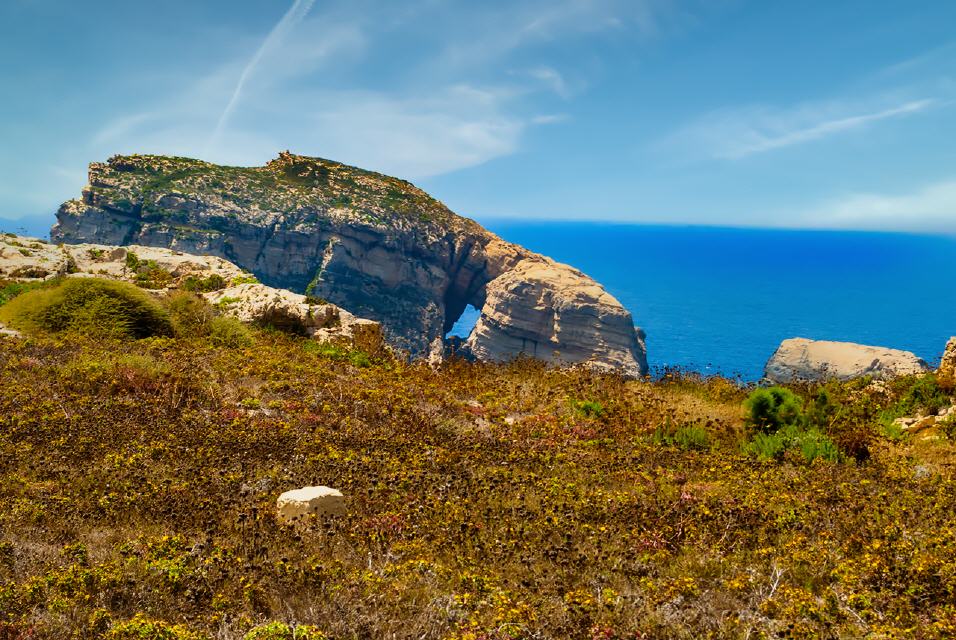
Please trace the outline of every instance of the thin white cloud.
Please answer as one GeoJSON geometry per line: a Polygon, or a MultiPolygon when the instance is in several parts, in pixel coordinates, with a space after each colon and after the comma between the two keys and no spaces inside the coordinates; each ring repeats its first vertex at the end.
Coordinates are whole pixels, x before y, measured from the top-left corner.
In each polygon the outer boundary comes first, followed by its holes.
{"type": "MultiPolygon", "coordinates": [[[[147,106],[115,117],[92,136],[88,154],[94,157],[129,152],[187,155],[233,165],[260,165],[286,147],[300,153],[328,157],[413,179],[455,171],[517,152],[528,129],[566,121],[553,96],[569,100],[581,89],[550,64],[547,46],[574,38],[626,33],[645,39],[686,19],[686,13],[677,18],[672,0],[525,0],[503,3],[450,3],[443,0],[424,0],[397,5],[374,3],[297,0],[264,39],[237,32],[233,41],[244,43],[246,49],[215,69],[198,69],[191,80],[177,73],[174,88],[144,101],[147,106]],[[394,42],[414,42],[396,65],[394,42]]],[[[573,63],[563,64],[573,74],[573,63]]]]}
{"type": "Polygon", "coordinates": [[[547,66],[542,66],[528,70],[527,74],[532,78],[539,81],[560,97],[566,99],[570,98],[571,92],[562,74],[555,69],[547,66]]]}
{"type": "Polygon", "coordinates": [[[840,197],[805,214],[806,226],[833,228],[910,231],[916,230],[948,232],[956,232],[956,179],[949,179],[925,185],[909,193],[895,194],[861,193],[840,197]]]}
{"type": "Polygon", "coordinates": [[[702,153],[715,159],[737,159],[788,147],[825,139],[840,134],[867,127],[880,121],[912,115],[927,110],[939,103],[933,99],[918,99],[876,108],[854,110],[841,103],[818,103],[802,105],[792,109],[776,110],[760,107],[750,107],[708,114],[665,139],[664,146],[696,154],[702,153]]]}
{"type": "Polygon", "coordinates": [[[273,28],[243,69],[226,106],[218,120],[216,126],[207,146],[211,147],[215,145],[240,99],[243,91],[249,79],[260,64],[266,53],[272,48],[278,46],[290,31],[304,19],[314,4],[314,0],[295,0],[290,8],[273,28]]]}
{"type": "Polygon", "coordinates": [[[546,125],[559,124],[570,120],[570,116],[566,114],[542,114],[531,118],[530,123],[537,125],[546,125]]]}
{"type": "Polygon", "coordinates": [[[679,30],[693,20],[688,12],[678,9],[678,4],[670,0],[525,0],[486,7],[481,3],[473,3],[474,11],[459,23],[466,25],[467,33],[451,38],[438,59],[443,63],[457,66],[482,65],[509,55],[518,50],[583,36],[613,32],[631,32],[644,40],[657,38],[668,32],[679,30]]]}

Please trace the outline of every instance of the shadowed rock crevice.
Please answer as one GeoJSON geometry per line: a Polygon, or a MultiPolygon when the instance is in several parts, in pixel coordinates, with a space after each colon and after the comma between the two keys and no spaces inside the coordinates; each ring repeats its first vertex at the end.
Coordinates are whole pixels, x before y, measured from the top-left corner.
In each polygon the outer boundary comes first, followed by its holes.
{"type": "Polygon", "coordinates": [[[479,359],[502,360],[524,353],[550,361],[588,364],[638,375],[647,372],[643,333],[634,327],[630,314],[596,282],[577,270],[504,241],[471,220],[458,216],[409,182],[325,160],[284,153],[264,167],[244,168],[218,166],[197,160],[151,156],[116,157],[90,166],[90,181],[81,198],[61,205],[51,237],[65,243],[139,244],[223,257],[255,273],[264,283],[324,298],[358,315],[381,321],[390,343],[413,356],[435,355],[436,349],[469,303],[482,312],[464,347],[479,359]]]}

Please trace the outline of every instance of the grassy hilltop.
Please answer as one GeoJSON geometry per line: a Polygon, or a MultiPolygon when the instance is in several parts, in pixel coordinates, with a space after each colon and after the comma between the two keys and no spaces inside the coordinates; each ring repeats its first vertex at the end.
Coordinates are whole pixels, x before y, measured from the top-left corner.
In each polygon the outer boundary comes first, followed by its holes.
{"type": "Polygon", "coordinates": [[[478,639],[557,638],[683,638],[952,637],[956,632],[956,449],[953,424],[940,428],[936,439],[917,439],[893,427],[891,418],[931,410],[953,401],[930,375],[872,387],[862,382],[751,393],[725,380],[669,375],[651,383],[521,361],[506,365],[448,362],[438,370],[316,343],[266,327],[225,326],[212,308],[186,293],[161,301],[126,284],[111,292],[67,291],[57,282],[38,288],[0,282],[0,320],[28,331],[24,339],[0,339],[0,639],[75,638],[147,639],[438,638],[478,639]],[[312,483],[333,486],[346,494],[348,515],[283,527],[273,516],[278,493],[312,483]]]}

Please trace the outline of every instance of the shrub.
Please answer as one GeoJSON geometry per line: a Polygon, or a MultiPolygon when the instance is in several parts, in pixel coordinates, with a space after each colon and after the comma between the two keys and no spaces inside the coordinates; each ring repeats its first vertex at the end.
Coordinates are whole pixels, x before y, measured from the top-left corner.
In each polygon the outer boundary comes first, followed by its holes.
{"type": "Polygon", "coordinates": [[[763,433],[771,434],[786,426],[793,425],[799,425],[803,423],[802,402],[801,398],[788,389],[776,386],[768,388],[757,389],[751,393],[745,402],[745,407],[748,412],[748,424],[757,431],[763,433]]]}
{"type": "Polygon", "coordinates": [[[109,640],[206,640],[207,636],[192,632],[180,625],[171,625],[165,622],[150,619],[142,614],[137,614],[134,618],[128,621],[114,625],[104,637],[109,640]]]}
{"type": "Polygon", "coordinates": [[[938,383],[935,374],[926,374],[921,376],[898,379],[892,386],[892,390],[898,394],[898,400],[884,415],[885,419],[891,420],[904,416],[913,416],[918,414],[929,415],[935,415],[942,409],[953,403],[949,395],[938,383]]]}
{"type": "Polygon", "coordinates": [[[170,271],[154,262],[156,261],[148,260],[150,261],[140,262],[134,278],[136,284],[142,288],[151,289],[163,289],[167,287],[172,283],[173,277],[170,271]]]}
{"type": "Polygon", "coordinates": [[[956,441],[956,414],[954,414],[937,424],[940,431],[945,437],[951,441],[956,441]]]}
{"type": "Polygon", "coordinates": [[[237,286],[243,284],[255,284],[259,282],[255,275],[248,273],[246,274],[240,275],[233,277],[230,281],[229,286],[237,286]]]}
{"type": "Polygon", "coordinates": [[[282,622],[271,622],[259,626],[253,629],[244,636],[242,640],[325,640],[329,637],[314,627],[302,625],[298,626],[291,626],[282,622]]]}
{"type": "Polygon", "coordinates": [[[218,274],[212,274],[204,278],[194,275],[190,275],[185,278],[180,287],[186,291],[195,292],[210,292],[219,290],[225,288],[226,282],[224,278],[218,274]]]}
{"type": "Polygon", "coordinates": [[[71,332],[95,336],[131,337],[140,338],[157,335],[172,335],[172,326],[167,312],[147,294],[127,283],[91,278],[65,279],[53,287],[36,289],[20,295],[0,309],[0,318],[17,328],[30,332],[50,333],[71,332]]]}
{"type": "Polygon", "coordinates": [[[165,305],[169,312],[176,335],[183,337],[196,336],[208,336],[214,315],[211,306],[202,298],[190,292],[177,292],[166,300],[165,305]]]}
{"type": "Polygon", "coordinates": [[[759,432],[754,435],[752,440],[745,446],[745,451],[762,459],[768,460],[782,458],[783,454],[787,448],[789,442],[786,436],[783,432],[778,432],[771,434],[759,432]]]}
{"type": "Polygon", "coordinates": [[[709,448],[709,435],[705,428],[695,425],[685,425],[678,428],[673,435],[673,441],[681,450],[705,450],[709,448]]]}
{"type": "Polygon", "coordinates": [[[597,418],[602,416],[605,412],[605,408],[600,402],[591,400],[572,400],[571,405],[575,412],[586,417],[592,417],[597,418]]]}
{"type": "Polygon", "coordinates": [[[795,442],[803,457],[807,462],[811,462],[817,458],[821,458],[831,462],[838,462],[840,459],[840,453],[837,446],[832,440],[817,429],[810,429],[798,435],[795,442]]]}
{"type": "Polygon", "coordinates": [[[817,429],[811,429],[805,430],[798,425],[791,424],[785,426],[773,433],[759,432],[755,434],[753,438],[745,447],[745,451],[762,459],[781,459],[787,451],[796,451],[808,463],[818,458],[834,462],[840,461],[840,453],[837,447],[830,438],[817,429]]]}
{"type": "Polygon", "coordinates": [[[250,346],[254,343],[253,335],[249,328],[237,319],[226,317],[216,317],[211,320],[209,326],[209,332],[211,343],[215,346],[229,348],[241,348],[250,346]]]}
{"type": "Polygon", "coordinates": [[[0,307],[14,298],[28,291],[48,286],[48,282],[11,282],[7,283],[0,283],[0,307]]]}

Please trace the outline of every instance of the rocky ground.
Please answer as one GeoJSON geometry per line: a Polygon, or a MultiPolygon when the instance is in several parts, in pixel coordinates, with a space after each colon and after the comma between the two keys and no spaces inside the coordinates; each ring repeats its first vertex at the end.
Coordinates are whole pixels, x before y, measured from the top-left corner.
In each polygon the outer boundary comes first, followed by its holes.
{"type": "MultiPolygon", "coordinates": [[[[433,367],[326,345],[296,332],[253,328],[250,339],[217,346],[199,332],[121,340],[80,331],[0,340],[0,638],[80,638],[198,640],[321,638],[591,639],[792,637],[951,638],[956,632],[956,530],[956,420],[941,417],[955,399],[942,371],[875,383],[867,379],[752,391],[718,378],[667,377],[653,382],[520,360],[507,365],[450,360],[433,367]],[[930,413],[938,418],[931,429],[911,434],[894,421],[930,413]],[[335,500],[302,519],[317,499],[335,500]]],[[[21,283],[0,284],[0,311],[22,300],[21,283]]]]}

